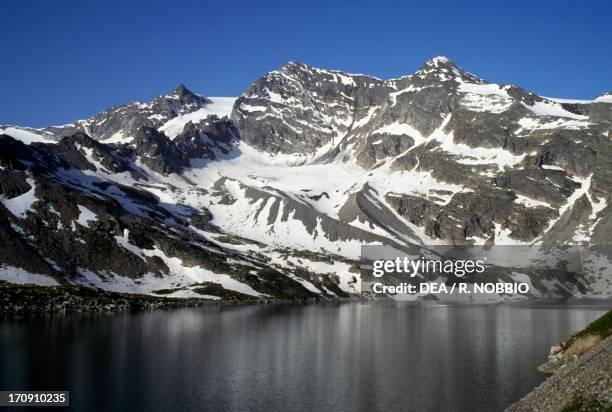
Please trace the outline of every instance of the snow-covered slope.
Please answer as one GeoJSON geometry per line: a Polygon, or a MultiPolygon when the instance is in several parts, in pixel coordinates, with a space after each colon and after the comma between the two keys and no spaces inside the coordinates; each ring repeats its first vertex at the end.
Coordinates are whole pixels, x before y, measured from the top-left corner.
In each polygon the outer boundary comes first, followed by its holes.
{"type": "Polygon", "coordinates": [[[189,122],[196,124],[207,118],[208,116],[213,115],[220,117],[226,117],[230,115],[236,98],[230,97],[208,97],[209,102],[199,109],[188,113],[179,115],[169,120],[157,129],[172,139],[182,132],[185,125],[189,122]]]}
{"type": "Polygon", "coordinates": [[[230,115],[236,97],[205,97],[194,93],[181,84],[173,91],[167,95],[159,96],[149,102],[136,101],[130,104],[116,106],[90,118],[59,126],[55,126],[39,129],[6,126],[0,126],[0,131],[17,136],[22,140],[28,142],[35,141],[48,142],[59,141],[62,137],[71,135],[76,132],[84,132],[94,139],[109,144],[119,144],[131,142],[137,130],[141,127],[149,127],[158,129],[172,138],[182,132],[185,125],[190,122],[196,125],[209,116],[225,117],[230,115]]]}
{"type": "MultiPolygon", "coordinates": [[[[443,57],[435,57],[410,76],[389,80],[322,69],[292,62],[254,82],[239,99],[198,96],[181,85],[174,92],[149,102],[120,106],[71,125],[38,129],[2,127],[0,183],[0,215],[6,247],[15,253],[0,255],[2,268],[19,268],[21,275],[3,278],[91,284],[114,290],[168,293],[172,296],[217,296],[336,297],[359,292],[359,253],[362,244],[389,244],[399,248],[420,248],[436,244],[557,245],[609,245],[611,228],[612,148],[611,137],[612,107],[604,95],[592,101],[573,101],[540,97],[513,85],[487,83],[443,57]]],[[[610,275],[569,279],[558,273],[545,281],[531,278],[539,296],[564,295],[609,296],[612,292],[610,275]]]]}

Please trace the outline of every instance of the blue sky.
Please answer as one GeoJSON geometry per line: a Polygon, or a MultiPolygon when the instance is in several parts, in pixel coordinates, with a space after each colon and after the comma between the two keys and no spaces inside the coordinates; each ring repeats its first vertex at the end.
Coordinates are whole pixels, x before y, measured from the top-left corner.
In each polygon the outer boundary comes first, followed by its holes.
{"type": "Polygon", "coordinates": [[[113,105],[137,100],[146,100],[169,91],[182,82],[196,92],[211,96],[237,96],[255,79],[291,60],[299,60],[312,65],[389,78],[412,73],[427,59],[439,54],[447,55],[460,66],[490,81],[513,83],[545,96],[589,98],[612,89],[612,2],[543,1],[483,2],[444,1],[392,2],[381,0],[370,2],[348,1],[163,1],[66,1],[0,0],[0,96],[0,124],[40,126],[65,123],[92,115],[113,105]]]}

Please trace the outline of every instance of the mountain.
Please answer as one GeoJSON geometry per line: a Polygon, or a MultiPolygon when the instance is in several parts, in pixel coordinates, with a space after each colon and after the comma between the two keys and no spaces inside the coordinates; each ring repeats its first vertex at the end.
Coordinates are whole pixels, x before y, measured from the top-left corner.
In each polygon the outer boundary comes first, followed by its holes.
{"type": "Polygon", "coordinates": [[[17,128],[10,127],[4,132],[20,133],[21,137],[28,141],[51,142],[59,141],[62,137],[71,135],[77,132],[84,132],[94,139],[107,144],[116,143],[128,143],[133,139],[139,128],[146,127],[157,129],[163,127],[162,131],[171,137],[175,137],[187,122],[197,123],[210,115],[227,116],[231,111],[235,99],[231,98],[215,97],[208,98],[197,95],[181,84],[174,91],[167,95],[159,96],[147,103],[136,101],[130,104],[116,106],[90,118],[61,126],[51,126],[43,129],[17,128]]]}
{"type": "MultiPolygon", "coordinates": [[[[94,285],[109,290],[153,293],[176,297],[239,298],[243,297],[330,298],[354,295],[360,292],[359,258],[362,244],[386,244],[401,250],[418,251],[435,244],[536,245],[610,245],[612,169],[612,103],[607,93],[591,101],[571,101],[542,97],[512,85],[489,83],[466,71],[441,55],[424,63],[414,74],[391,80],[320,69],[293,61],[257,80],[237,99],[199,96],[181,85],[173,92],[146,103],[138,102],[117,106],[88,119],[61,126],[40,129],[0,126],[0,240],[0,279],[18,283],[94,285]]],[[[501,269],[498,279],[529,278],[535,296],[611,296],[612,272],[599,260],[589,260],[589,274],[575,275],[559,269],[541,273],[501,269]]]]}

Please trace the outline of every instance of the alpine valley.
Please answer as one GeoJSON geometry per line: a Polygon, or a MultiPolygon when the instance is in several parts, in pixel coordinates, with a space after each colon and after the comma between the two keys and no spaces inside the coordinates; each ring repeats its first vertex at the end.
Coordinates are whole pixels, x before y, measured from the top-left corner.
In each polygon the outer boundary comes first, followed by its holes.
{"type": "MultiPolygon", "coordinates": [[[[391,80],[316,68],[294,61],[256,80],[239,98],[200,96],[181,85],[171,93],[153,100],[113,107],[93,117],[66,125],[39,129],[0,125],[0,280],[21,284],[94,286],[105,290],[182,298],[230,299],[329,299],[359,295],[361,283],[359,264],[361,244],[385,244],[401,250],[425,250],[430,245],[612,245],[612,92],[590,100],[563,100],[539,96],[514,85],[488,83],[440,56],[427,61],[415,74],[391,80]]],[[[604,253],[582,263],[589,269],[579,273],[568,269],[528,270],[512,265],[498,269],[486,281],[529,281],[532,297],[612,297],[611,256],[604,253]]]]}

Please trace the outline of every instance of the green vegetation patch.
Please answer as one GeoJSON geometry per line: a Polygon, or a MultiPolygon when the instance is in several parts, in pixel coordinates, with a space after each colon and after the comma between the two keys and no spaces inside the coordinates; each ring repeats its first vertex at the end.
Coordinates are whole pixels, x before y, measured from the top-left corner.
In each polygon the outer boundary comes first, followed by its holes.
{"type": "Polygon", "coordinates": [[[599,335],[602,340],[611,335],[612,333],[612,310],[611,310],[590,324],[585,328],[572,337],[572,339],[568,343],[567,347],[574,341],[578,338],[590,335],[599,335]]]}

